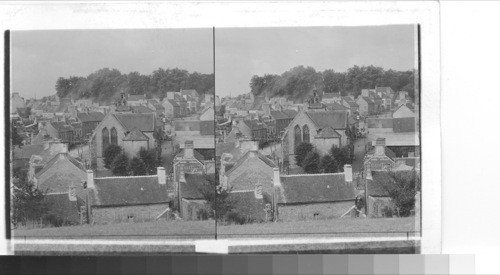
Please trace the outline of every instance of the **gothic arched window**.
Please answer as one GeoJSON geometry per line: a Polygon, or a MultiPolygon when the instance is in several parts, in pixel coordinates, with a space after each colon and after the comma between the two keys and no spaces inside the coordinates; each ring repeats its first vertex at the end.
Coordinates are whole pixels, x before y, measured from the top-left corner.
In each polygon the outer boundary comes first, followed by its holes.
{"type": "Polygon", "coordinates": [[[306,125],[304,125],[303,128],[303,142],[308,142],[309,144],[310,140],[310,134],[309,127],[306,125]]]}
{"type": "Polygon", "coordinates": [[[299,125],[296,125],[294,128],[294,143],[295,149],[302,141],[302,132],[299,125]]]}
{"type": "Polygon", "coordinates": [[[113,144],[117,145],[118,143],[117,130],[113,127],[111,130],[111,144],[113,144]]]}
{"type": "Polygon", "coordinates": [[[102,131],[102,151],[104,152],[105,148],[106,149],[110,142],[109,130],[106,128],[105,127],[102,131]]]}

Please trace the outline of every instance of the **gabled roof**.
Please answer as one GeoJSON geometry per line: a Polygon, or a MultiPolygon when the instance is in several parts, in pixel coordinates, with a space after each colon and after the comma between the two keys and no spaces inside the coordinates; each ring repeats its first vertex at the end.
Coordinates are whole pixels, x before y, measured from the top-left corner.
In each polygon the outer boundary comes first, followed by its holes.
{"type": "MultiPolygon", "coordinates": [[[[393,161],[396,156],[396,155],[392,150],[387,147],[384,147],[384,152],[387,157],[389,157],[393,161]]],[[[367,156],[371,156],[375,154],[375,148],[373,147],[367,152],[367,156]]]]}
{"type": "Polygon", "coordinates": [[[169,102],[173,107],[180,107],[180,105],[175,101],[171,99],[167,99],[165,98],[164,100],[169,102]]]}
{"type": "Polygon", "coordinates": [[[338,132],[331,127],[328,127],[323,129],[314,137],[317,138],[340,138],[341,136],[338,132]]]}
{"type": "Polygon", "coordinates": [[[345,112],[320,111],[305,112],[305,114],[315,123],[317,127],[321,129],[330,127],[334,129],[342,129],[346,128],[347,120],[347,113],[345,112]]]}
{"type": "Polygon", "coordinates": [[[254,155],[256,156],[267,165],[271,167],[277,167],[275,163],[270,159],[259,152],[257,151],[247,151],[242,157],[238,159],[232,168],[227,170],[225,174],[228,175],[230,174],[243,164],[250,156],[254,155]]]}
{"type": "Polygon", "coordinates": [[[94,197],[94,205],[101,206],[126,205],[147,204],[151,204],[167,202],[171,199],[168,196],[169,188],[168,184],[159,184],[157,175],[152,176],[117,177],[95,178],[94,181],[95,188],[94,197]]]}
{"type": "Polygon", "coordinates": [[[99,122],[103,120],[105,116],[103,113],[97,112],[91,112],[87,113],[77,113],[77,116],[80,121],[85,122],[99,122]]]}
{"type": "Polygon", "coordinates": [[[344,173],[337,173],[335,174],[303,174],[297,175],[281,176],[282,195],[279,202],[282,203],[303,203],[326,202],[349,200],[356,199],[354,184],[345,182],[345,178],[344,173]]]}
{"type": "Polygon", "coordinates": [[[36,173],[35,177],[38,178],[42,175],[54,165],[60,158],[59,156],[61,155],[75,166],[83,171],[85,171],[85,169],[82,163],[78,161],[70,155],[67,153],[59,153],[55,155],[45,164],[44,168],[37,173],[36,173]]]}
{"type": "Polygon", "coordinates": [[[147,141],[150,139],[140,131],[138,129],[134,129],[125,136],[122,140],[125,141],[147,141]]]}
{"type": "Polygon", "coordinates": [[[363,99],[369,104],[375,104],[375,103],[371,98],[367,97],[362,97],[362,99],[363,99]]]}
{"type": "Polygon", "coordinates": [[[131,113],[116,113],[112,115],[129,131],[132,131],[133,129],[137,129],[143,132],[153,132],[155,128],[155,115],[152,113],[143,114],[131,113]]]}
{"type": "Polygon", "coordinates": [[[282,111],[284,114],[288,116],[288,118],[292,119],[296,116],[298,112],[294,110],[286,109],[282,111]]]}
{"type": "MultiPolygon", "coordinates": [[[[198,150],[193,149],[193,157],[202,163],[205,159],[203,155],[197,151],[198,150]]],[[[183,158],[185,153],[185,149],[181,149],[177,155],[174,157],[178,158],[177,157],[183,158]]]]}
{"type": "Polygon", "coordinates": [[[351,98],[347,96],[342,97],[342,99],[351,107],[359,107],[359,105],[351,98]]]}

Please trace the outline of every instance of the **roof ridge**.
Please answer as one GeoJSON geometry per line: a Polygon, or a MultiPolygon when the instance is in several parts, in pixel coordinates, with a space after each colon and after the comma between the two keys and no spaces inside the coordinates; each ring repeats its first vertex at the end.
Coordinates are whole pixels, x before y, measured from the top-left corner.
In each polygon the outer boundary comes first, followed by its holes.
{"type": "Polygon", "coordinates": [[[152,177],[156,177],[159,175],[143,175],[141,176],[118,176],[108,177],[104,177],[94,178],[94,180],[101,179],[108,179],[125,178],[137,178],[152,177]]]}
{"type": "Polygon", "coordinates": [[[310,174],[300,174],[284,175],[280,175],[280,177],[290,177],[303,176],[307,176],[324,175],[344,175],[344,172],[338,172],[336,173],[326,173],[310,174]]]}

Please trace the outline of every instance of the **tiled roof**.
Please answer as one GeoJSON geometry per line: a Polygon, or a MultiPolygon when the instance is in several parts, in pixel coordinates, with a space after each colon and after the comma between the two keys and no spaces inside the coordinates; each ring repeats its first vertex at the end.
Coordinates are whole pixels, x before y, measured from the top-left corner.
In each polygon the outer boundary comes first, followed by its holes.
{"type": "Polygon", "coordinates": [[[136,176],[134,177],[119,177],[97,178],[94,179],[95,190],[94,195],[94,199],[95,205],[101,206],[124,205],[146,204],[150,204],[166,202],[170,200],[168,196],[169,187],[168,183],[163,185],[158,183],[158,176],[136,176]]]}
{"type": "Polygon", "coordinates": [[[97,112],[91,112],[87,113],[77,113],[77,116],[80,121],[85,122],[99,122],[103,120],[105,116],[103,113],[97,112]]]}
{"type": "MultiPolygon", "coordinates": [[[[204,197],[201,191],[204,184],[208,184],[204,174],[194,174],[186,173],[185,176],[186,182],[181,182],[180,185],[180,190],[181,196],[182,198],[191,199],[204,199],[204,197]]],[[[211,176],[215,177],[215,174],[210,174],[206,176],[211,176]]]]}
{"type": "Polygon", "coordinates": [[[83,171],[85,171],[85,169],[82,163],[78,161],[70,155],[67,153],[59,153],[55,155],[46,163],[43,169],[36,173],[35,177],[38,178],[51,168],[53,164],[59,160],[59,155],[64,155],[65,158],[75,166],[83,171]]]}
{"type": "Polygon", "coordinates": [[[301,203],[324,202],[347,200],[355,199],[356,195],[355,196],[354,184],[345,182],[344,173],[337,173],[335,174],[306,174],[286,176],[281,177],[282,192],[283,192],[280,203],[301,203]]]}
{"type": "Polygon", "coordinates": [[[116,113],[112,115],[114,115],[122,124],[127,130],[132,131],[133,129],[137,129],[143,132],[153,132],[155,128],[155,117],[153,113],[149,114],[124,113],[116,113]]]}
{"type": "Polygon", "coordinates": [[[50,122],[53,127],[59,132],[66,132],[74,130],[72,129],[74,128],[70,126],[63,122],[50,122]]]}
{"type": "MultiPolygon", "coordinates": [[[[193,149],[193,157],[199,161],[202,162],[205,160],[204,156],[195,149],[193,149]]],[[[176,154],[176,158],[179,157],[181,158],[184,157],[185,149],[181,149],[177,155],[176,154]]]]}
{"type": "Polygon", "coordinates": [[[13,158],[16,159],[30,159],[32,155],[38,155],[42,152],[44,148],[44,144],[39,144],[37,145],[25,145],[20,148],[15,148],[13,152],[13,158]]]}
{"type": "Polygon", "coordinates": [[[322,129],[319,134],[314,137],[316,138],[338,138],[342,136],[335,130],[331,127],[327,127],[327,128],[322,129]]]}
{"type": "Polygon", "coordinates": [[[342,129],[346,128],[347,120],[347,112],[319,111],[315,111],[311,112],[305,112],[307,116],[309,116],[312,121],[321,129],[331,127],[334,129],[342,129]]]}
{"type": "Polygon", "coordinates": [[[232,168],[226,171],[226,175],[228,175],[230,174],[243,164],[246,160],[248,158],[252,155],[250,154],[255,154],[259,159],[269,166],[274,168],[276,165],[273,161],[259,152],[257,151],[248,151],[248,152],[236,161],[236,162],[232,168]]]}
{"type": "Polygon", "coordinates": [[[125,136],[122,140],[125,141],[147,141],[150,139],[140,131],[138,129],[134,129],[125,136]]]}

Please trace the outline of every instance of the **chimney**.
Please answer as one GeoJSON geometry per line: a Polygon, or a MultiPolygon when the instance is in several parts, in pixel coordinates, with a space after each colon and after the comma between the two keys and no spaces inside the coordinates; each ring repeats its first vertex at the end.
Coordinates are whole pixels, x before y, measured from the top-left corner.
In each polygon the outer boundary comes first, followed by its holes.
{"type": "Polygon", "coordinates": [[[87,170],[87,189],[95,189],[94,180],[94,175],[92,170],[87,170]]]}
{"type": "Polygon", "coordinates": [[[345,166],[344,164],[344,170],[345,182],[348,183],[352,183],[353,179],[352,166],[350,164],[346,164],[345,166]]]}
{"type": "Polygon", "coordinates": [[[194,156],[194,142],[191,140],[186,140],[185,142],[184,153],[184,157],[187,158],[193,158],[194,156]]]}
{"type": "Polygon", "coordinates": [[[385,155],[385,138],[379,138],[376,140],[375,147],[375,155],[377,156],[381,156],[385,155]]]}
{"type": "Polygon", "coordinates": [[[163,167],[157,167],[158,184],[159,183],[161,185],[165,185],[166,183],[166,175],[165,168],[163,167]]]}
{"type": "Polygon", "coordinates": [[[280,173],[279,168],[275,167],[274,169],[273,167],[273,186],[275,187],[279,187],[281,186],[280,177],[280,173]]]}

